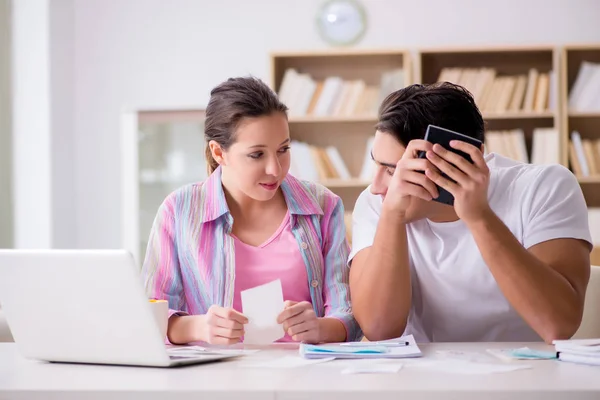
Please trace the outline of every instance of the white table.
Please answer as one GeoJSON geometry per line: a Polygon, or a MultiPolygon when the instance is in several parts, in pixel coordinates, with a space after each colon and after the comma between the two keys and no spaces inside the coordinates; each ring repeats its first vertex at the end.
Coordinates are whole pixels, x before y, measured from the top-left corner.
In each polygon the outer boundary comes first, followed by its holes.
{"type": "MultiPolygon", "coordinates": [[[[339,373],[349,361],[338,361],[289,369],[245,368],[244,363],[280,356],[297,355],[297,345],[275,345],[252,355],[217,363],[169,369],[134,367],[56,364],[26,360],[20,356],[14,343],[0,343],[0,399],[42,399],[46,400],[63,399],[141,399],[145,400],[188,399],[221,399],[250,400],[257,399],[314,400],[327,399],[360,400],[391,399],[486,399],[600,399],[600,368],[553,361],[513,361],[532,365],[531,369],[485,375],[462,375],[406,366],[396,374],[344,375],[339,373]]],[[[552,350],[549,345],[524,343],[453,343],[421,345],[425,360],[439,356],[438,350],[456,350],[485,353],[487,348],[512,348],[524,346],[541,349],[552,350]]]]}

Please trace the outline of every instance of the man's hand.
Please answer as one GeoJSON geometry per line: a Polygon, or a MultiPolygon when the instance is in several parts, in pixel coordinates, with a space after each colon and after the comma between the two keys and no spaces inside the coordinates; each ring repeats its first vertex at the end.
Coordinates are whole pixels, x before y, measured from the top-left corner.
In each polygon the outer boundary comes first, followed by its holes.
{"type": "Polygon", "coordinates": [[[278,317],[277,322],[283,324],[284,331],[295,341],[310,343],[318,343],[321,341],[319,320],[316,315],[313,309],[312,304],[306,301],[300,302],[286,301],[284,305],[284,309],[278,317]]]}
{"type": "Polygon", "coordinates": [[[214,305],[209,308],[207,313],[201,317],[200,328],[204,331],[202,336],[209,344],[234,344],[240,342],[241,338],[244,334],[244,326],[248,321],[247,317],[232,308],[226,308],[214,305]]]}
{"type": "Polygon", "coordinates": [[[483,157],[482,150],[465,142],[453,140],[450,145],[454,148],[470,155],[473,164],[461,156],[444,148],[440,144],[435,144],[432,151],[427,152],[427,159],[440,170],[438,171],[428,169],[424,172],[432,181],[452,194],[455,198],[454,207],[458,217],[466,223],[478,221],[491,213],[488,201],[489,169],[483,157]],[[442,176],[439,171],[445,173],[451,180],[442,176]]]}
{"type": "Polygon", "coordinates": [[[419,151],[431,152],[433,148],[432,144],[428,141],[415,139],[410,141],[401,159],[397,164],[395,171],[391,179],[384,201],[384,207],[389,207],[403,214],[409,207],[413,197],[422,199],[428,201],[438,197],[439,193],[433,181],[422,172],[428,170],[437,171],[437,169],[429,160],[418,158],[419,151]]]}

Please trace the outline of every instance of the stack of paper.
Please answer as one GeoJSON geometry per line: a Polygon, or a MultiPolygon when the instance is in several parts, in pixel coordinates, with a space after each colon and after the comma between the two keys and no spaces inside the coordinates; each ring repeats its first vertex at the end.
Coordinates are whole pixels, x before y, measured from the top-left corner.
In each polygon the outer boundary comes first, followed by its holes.
{"type": "Polygon", "coordinates": [[[592,365],[600,365],[600,339],[579,339],[575,340],[557,340],[553,341],[559,360],[576,363],[592,365]]]}
{"type": "Polygon", "coordinates": [[[377,342],[353,342],[313,345],[302,343],[299,350],[302,357],[309,359],[328,358],[332,357],[345,359],[386,358],[397,358],[420,357],[422,354],[412,335],[401,338],[377,342]]]}

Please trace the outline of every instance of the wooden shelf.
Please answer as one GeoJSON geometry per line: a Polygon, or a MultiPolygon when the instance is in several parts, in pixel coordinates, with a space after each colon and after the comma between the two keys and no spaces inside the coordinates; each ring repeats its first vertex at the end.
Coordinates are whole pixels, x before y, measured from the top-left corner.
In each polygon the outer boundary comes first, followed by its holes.
{"type": "Polygon", "coordinates": [[[355,179],[349,179],[351,180],[343,179],[330,179],[321,181],[320,183],[325,186],[329,188],[366,188],[371,182],[367,180],[362,180],[357,178],[355,179]]]}
{"type": "Polygon", "coordinates": [[[296,58],[294,57],[311,58],[338,57],[352,57],[359,56],[363,57],[384,56],[396,56],[402,53],[406,53],[406,49],[329,49],[317,51],[311,50],[289,51],[276,51],[271,53],[271,58],[296,58]]]}
{"type": "MultiPolygon", "coordinates": [[[[554,74],[553,108],[542,112],[524,111],[498,112],[482,111],[488,132],[518,129],[524,132],[528,153],[531,158],[534,132],[539,128],[555,128],[559,133],[559,163],[569,167],[569,140],[571,131],[578,130],[583,139],[600,139],[600,112],[568,111],[568,94],[582,61],[600,62],[600,43],[559,47],[552,45],[530,46],[454,47],[419,49],[413,70],[410,51],[391,49],[360,50],[356,49],[279,52],[271,54],[271,85],[276,92],[280,87],[285,70],[290,67],[309,75],[317,81],[334,75],[344,80],[363,79],[367,85],[379,85],[382,72],[400,67],[405,71],[405,84],[435,82],[443,68],[492,68],[498,76],[526,76],[532,68],[543,74],[554,74]]],[[[336,146],[352,176],[358,176],[365,158],[365,145],[369,137],[373,135],[377,115],[340,116],[289,116],[291,138],[319,147],[336,146]]],[[[355,192],[368,186],[369,182],[358,179],[343,180],[333,179],[321,182],[343,197],[345,207],[350,211],[356,199],[355,192]]],[[[578,178],[590,205],[600,206],[600,176],[578,178]]],[[[504,108],[485,107],[484,101],[481,107],[491,110],[504,108]]]]}
{"type": "MultiPolygon", "coordinates": [[[[600,63],[600,44],[587,44],[585,45],[568,45],[563,47],[561,53],[561,66],[560,70],[561,82],[560,89],[561,112],[562,144],[563,156],[565,165],[570,165],[573,171],[569,148],[571,144],[571,132],[578,131],[583,142],[587,140],[594,142],[600,139],[600,111],[585,111],[569,110],[569,95],[581,68],[584,62],[600,63]]],[[[600,176],[592,176],[588,177],[578,177],[578,181],[583,185],[582,187],[588,206],[595,207],[600,206],[600,184],[600,176]]],[[[590,151],[599,151],[594,148],[590,151]]]]}
{"type": "Polygon", "coordinates": [[[495,113],[487,112],[483,113],[483,118],[486,120],[509,119],[545,119],[554,118],[555,114],[553,111],[547,111],[543,112],[509,112],[495,113]]]}
{"type": "Polygon", "coordinates": [[[342,117],[330,116],[312,116],[293,116],[289,118],[289,123],[293,124],[316,123],[348,123],[352,122],[361,123],[374,123],[378,120],[376,116],[346,116],[342,117]]]}
{"type": "Polygon", "coordinates": [[[588,112],[582,111],[584,112],[576,111],[569,111],[568,113],[568,117],[571,118],[600,118],[600,111],[592,111],[588,112]]]}
{"type": "Polygon", "coordinates": [[[587,177],[577,177],[579,183],[582,184],[599,184],[600,182],[600,176],[589,176],[587,177]]]}

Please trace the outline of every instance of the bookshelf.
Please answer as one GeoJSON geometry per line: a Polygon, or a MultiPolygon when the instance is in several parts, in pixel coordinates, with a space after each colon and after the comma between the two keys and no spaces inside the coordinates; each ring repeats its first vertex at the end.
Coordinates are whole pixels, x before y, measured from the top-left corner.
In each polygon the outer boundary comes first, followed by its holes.
{"type": "Polygon", "coordinates": [[[402,50],[339,50],[316,52],[278,52],[271,54],[271,86],[289,108],[289,122],[293,155],[291,173],[300,178],[318,181],[340,196],[347,212],[351,212],[358,196],[370,183],[374,169],[370,160],[368,143],[375,131],[377,109],[384,96],[412,82],[412,68],[409,52],[402,50]]]}
{"type": "Polygon", "coordinates": [[[568,160],[572,171],[577,175],[589,207],[600,207],[600,44],[596,45],[570,45],[562,48],[561,61],[562,66],[561,99],[562,103],[563,147],[563,157],[568,160]]]}
{"type": "Polygon", "coordinates": [[[595,246],[591,256],[592,265],[600,265],[600,125],[600,44],[595,45],[569,45],[562,48],[561,53],[561,86],[563,149],[563,156],[569,163],[571,169],[578,178],[589,209],[590,228],[595,246]]]}
{"type": "Polygon", "coordinates": [[[421,83],[434,83],[440,81],[449,81],[466,87],[473,95],[486,123],[486,149],[525,162],[566,164],[562,157],[560,135],[560,107],[558,87],[559,53],[555,47],[548,46],[518,47],[435,49],[424,49],[419,54],[416,71],[417,81],[421,83]]]}

